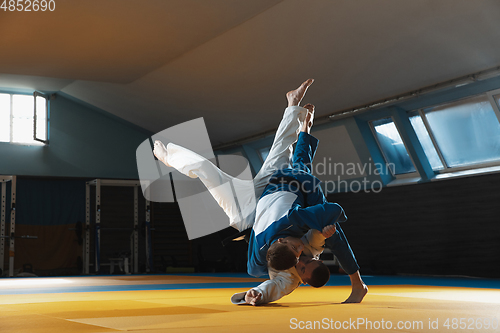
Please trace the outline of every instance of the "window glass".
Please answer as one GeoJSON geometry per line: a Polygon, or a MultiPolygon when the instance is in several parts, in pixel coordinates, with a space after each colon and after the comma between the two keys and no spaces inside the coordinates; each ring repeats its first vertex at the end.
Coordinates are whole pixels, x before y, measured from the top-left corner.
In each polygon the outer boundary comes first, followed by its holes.
{"type": "Polygon", "coordinates": [[[410,114],[410,120],[412,125],[421,144],[425,154],[433,170],[440,170],[445,169],[434,146],[427,130],[420,115],[416,112],[410,114]]]}
{"type": "Polygon", "coordinates": [[[33,112],[34,108],[33,103],[33,96],[25,95],[13,95],[12,102],[12,141],[22,143],[30,143],[35,142],[33,139],[33,112]]]}
{"type": "Polygon", "coordinates": [[[455,167],[500,160],[500,124],[492,107],[486,95],[475,96],[475,97],[428,109],[424,111],[430,127],[439,148],[446,162],[449,167],[455,167]]]}
{"type": "Polygon", "coordinates": [[[10,142],[34,145],[43,145],[44,143],[33,139],[34,131],[34,105],[35,99],[37,104],[37,121],[36,125],[37,131],[37,138],[44,141],[47,141],[47,120],[48,114],[46,98],[40,94],[35,97],[32,95],[6,94],[0,93],[0,142],[10,142]]]}
{"type": "Polygon", "coordinates": [[[496,102],[498,107],[500,108],[500,94],[494,96],[493,97],[496,102]]]}
{"type": "Polygon", "coordinates": [[[36,96],[36,109],[37,113],[36,120],[36,135],[38,139],[44,140],[48,139],[47,138],[46,128],[47,120],[46,99],[40,96],[36,96]]]}
{"type": "Polygon", "coordinates": [[[375,131],[376,137],[383,152],[389,166],[395,175],[416,172],[415,168],[405,147],[397,128],[391,118],[386,118],[372,122],[375,131]]]}
{"type": "Polygon", "coordinates": [[[271,147],[267,147],[259,149],[259,154],[263,162],[264,162],[269,154],[270,150],[271,147]]]}
{"type": "Polygon", "coordinates": [[[0,94],[0,142],[9,142],[10,140],[10,94],[0,94]]]}

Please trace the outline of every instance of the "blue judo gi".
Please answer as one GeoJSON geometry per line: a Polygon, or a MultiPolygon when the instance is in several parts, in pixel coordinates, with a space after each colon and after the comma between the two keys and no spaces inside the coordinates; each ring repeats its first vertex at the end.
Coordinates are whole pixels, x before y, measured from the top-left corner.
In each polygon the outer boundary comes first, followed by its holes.
{"type": "Polygon", "coordinates": [[[311,174],[312,168],[312,163],[319,141],[308,133],[300,132],[291,163],[291,167],[276,171],[273,175],[260,198],[259,203],[265,197],[281,191],[293,193],[296,197],[286,214],[280,218],[264,225],[257,219],[250,236],[247,267],[248,274],[258,277],[268,274],[266,255],[270,245],[280,238],[291,236],[300,238],[310,229],[322,230],[327,225],[336,224],[336,233],[331,237],[325,240],[325,247],[329,248],[337,258],[345,271],[349,274],[355,273],[359,268],[353,253],[338,222],[345,222],[347,218],[341,206],[335,203],[328,202],[320,186],[320,181],[311,174]]]}

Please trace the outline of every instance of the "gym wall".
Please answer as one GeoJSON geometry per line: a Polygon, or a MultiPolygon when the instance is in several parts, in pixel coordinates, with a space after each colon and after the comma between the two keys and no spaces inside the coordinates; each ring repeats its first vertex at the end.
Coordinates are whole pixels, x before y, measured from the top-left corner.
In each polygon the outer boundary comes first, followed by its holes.
{"type": "Polygon", "coordinates": [[[495,174],[417,184],[408,186],[386,187],[379,193],[341,193],[333,194],[328,197],[329,201],[340,203],[345,210],[348,220],[342,226],[361,267],[361,273],[396,274],[462,275],[500,278],[500,209],[497,190],[500,179],[500,174],[495,174]]]}
{"type": "MultiPolygon", "coordinates": [[[[74,229],[76,222],[85,222],[85,181],[98,178],[137,179],[136,150],[139,144],[153,134],[106,112],[59,95],[50,102],[50,144],[45,146],[29,146],[0,142],[0,174],[18,176],[16,216],[16,236],[29,235],[37,236],[39,239],[16,239],[15,270],[21,270],[25,264],[31,264],[34,270],[41,274],[45,271],[63,274],[75,272],[79,273],[77,261],[82,252],[81,246],[74,229]]],[[[113,196],[107,203],[119,201],[121,196],[113,196]]],[[[8,242],[6,242],[5,259],[8,263],[8,242]]],[[[122,243],[128,243],[128,237],[122,243]]]]}
{"type": "Polygon", "coordinates": [[[50,101],[49,145],[43,146],[27,146],[0,142],[0,174],[11,175],[40,176],[138,179],[135,153],[139,144],[153,134],[106,112],[73,101],[61,95],[57,95],[56,99],[50,101]]]}

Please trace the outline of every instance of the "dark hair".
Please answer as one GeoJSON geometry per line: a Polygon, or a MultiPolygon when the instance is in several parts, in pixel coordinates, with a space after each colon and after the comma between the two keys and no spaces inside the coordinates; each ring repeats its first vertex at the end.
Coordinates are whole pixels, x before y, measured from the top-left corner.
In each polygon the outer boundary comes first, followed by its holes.
{"type": "Polygon", "coordinates": [[[318,288],[324,286],[328,281],[330,277],[330,272],[328,268],[325,264],[320,261],[317,267],[312,271],[310,280],[308,281],[304,281],[306,282],[313,287],[318,288]]]}
{"type": "Polygon", "coordinates": [[[280,271],[289,269],[295,266],[297,262],[297,258],[294,253],[290,250],[286,244],[275,241],[269,248],[267,252],[266,258],[269,266],[275,269],[280,271]]]}

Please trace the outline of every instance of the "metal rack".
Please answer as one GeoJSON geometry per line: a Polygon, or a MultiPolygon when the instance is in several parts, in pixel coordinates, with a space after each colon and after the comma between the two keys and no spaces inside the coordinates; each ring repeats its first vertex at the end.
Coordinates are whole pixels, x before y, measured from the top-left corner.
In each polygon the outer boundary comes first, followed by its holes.
{"type": "MultiPolygon", "coordinates": [[[[139,219],[138,192],[141,185],[139,180],[122,180],[100,179],[96,179],[86,183],[86,216],[83,253],[84,263],[84,274],[89,274],[90,260],[90,231],[91,209],[90,187],[94,185],[96,189],[95,204],[95,271],[99,272],[101,265],[100,255],[101,219],[101,186],[109,186],[134,187],[134,222],[131,239],[132,265],[132,273],[138,273],[139,233],[139,219]]],[[[150,202],[146,200],[146,218],[145,222],[146,230],[146,243],[147,271],[150,271],[151,263],[150,239],[151,235],[150,218],[150,202]]]]}
{"type": "Polygon", "coordinates": [[[1,210],[0,217],[1,221],[0,230],[0,268],[3,272],[4,268],[5,252],[4,254],[5,246],[5,239],[9,239],[9,277],[13,277],[14,273],[14,266],[15,244],[15,218],[16,196],[16,176],[0,176],[1,190],[1,210]],[[10,234],[8,235],[5,234],[6,222],[6,206],[7,186],[6,186],[9,181],[11,182],[10,229],[10,234]]]}

